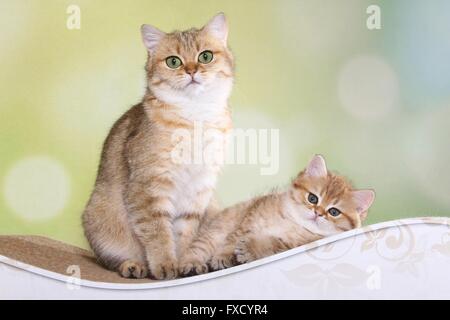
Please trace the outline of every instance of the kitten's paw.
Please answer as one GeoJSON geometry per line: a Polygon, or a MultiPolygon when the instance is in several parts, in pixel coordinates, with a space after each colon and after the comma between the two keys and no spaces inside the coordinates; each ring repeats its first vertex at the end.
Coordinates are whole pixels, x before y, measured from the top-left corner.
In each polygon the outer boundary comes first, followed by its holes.
{"type": "Polygon", "coordinates": [[[148,269],[146,265],[143,263],[131,260],[126,260],[120,265],[118,270],[120,275],[125,278],[134,278],[139,279],[147,277],[148,273],[148,269]]]}
{"type": "Polygon", "coordinates": [[[231,267],[237,264],[235,262],[235,258],[232,254],[230,255],[222,254],[220,255],[214,256],[209,263],[211,269],[215,271],[220,270],[231,267]]]}
{"type": "Polygon", "coordinates": [[[251,252],[248,249],[245,243],[246,242],[240,241],[236,247],[234,254],[235,252],[236,261],[240,264],[242,264],[256,260],[255,259],[255,258],[251,252]]]}
{"type": "Polygon", "coordinates": [[[198,260],[192,260],[185,262],[180,265],[179,271],[182,276],[191,276],[196,275],[203,274],[208,272],[208,266],[204,263],[198,260]]]}
{"type": "Polygon", "coordinates": [[[156,265],[152,265],[150,269],[150,273],[153,278],[159,280],[167,280],[176,278],[178,275],[178,269],[176,260],[172,259],[170,259],[156,265]]]}

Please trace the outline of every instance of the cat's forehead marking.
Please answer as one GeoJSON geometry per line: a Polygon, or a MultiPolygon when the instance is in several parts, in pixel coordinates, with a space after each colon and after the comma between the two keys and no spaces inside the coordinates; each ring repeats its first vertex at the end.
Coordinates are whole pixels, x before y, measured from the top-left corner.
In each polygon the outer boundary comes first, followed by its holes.
{"type": "Polygon", "coordinates": [[[189,31],[185,31],[179,32],[175,34],[176,38],[184,49],[189,50],[196,47],[197,38],[198,36],[198,32],[191,30],[189,31]]]}
{"type": "Polygon", "coordinates": [[[176,49],[176,54],[186,59],[195,59],[198,53],[201,48],[201,44],[205,41],[201,37],[198,30],[193,29],[186,31],[178,31],[173,33],[168,36],[168,45],[166,46],[167,50],[171,50],[176,49]]]}
{"type": "Polygon", "coordinates": [[[347,181],[343,178],[335,175],[329,175],[328,179],[323,192],[326,198],[329,202],[338,201],[351,189],[351,187],[347,181]]]}

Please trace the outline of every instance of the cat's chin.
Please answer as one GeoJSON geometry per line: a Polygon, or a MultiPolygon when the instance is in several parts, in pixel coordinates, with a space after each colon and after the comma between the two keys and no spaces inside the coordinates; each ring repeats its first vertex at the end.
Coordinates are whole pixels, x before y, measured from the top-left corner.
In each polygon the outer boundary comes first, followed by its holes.
{"type": "Polygon", "coordinates": [[[168,104],[172,104],[181,107],[191,106],[191,104],[226,104],[226,103],[231,92],[232,85],[232,81],[213,81],[211,82],[204,81],[200,82],[189,82],[183,86],[179,87],[174,87],[167,85],[165,85],[154,87],[151,90],[158,100],[168,104]]]}
{"type": "Polygon", "coordinates": [[[198,97],[202,97],[201,96],[206,90],[204,83],[196,82],[192,81],[185,85],[183,89],[180,90],[180,93],[188,97],[192,97],[190,98],[195,99],[198,97]]]}
{"type": "Polygon", "coordinates": [[[187,90],[191,90],[195,88],[195,89],[199,88],[203,88],[202,83],[198,82],[193,80],[193,81],[190,82],[185,85],[184,89],[187,90]]]}

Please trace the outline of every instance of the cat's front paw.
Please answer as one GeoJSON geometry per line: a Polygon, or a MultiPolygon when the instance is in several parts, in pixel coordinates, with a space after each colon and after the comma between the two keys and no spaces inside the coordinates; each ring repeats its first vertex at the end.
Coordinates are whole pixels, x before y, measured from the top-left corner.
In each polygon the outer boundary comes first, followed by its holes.
{"type": "Polygon", "coordinates": [[[192,259],[188,260],[183,261],[185,262],[180,263],[179,271],[180,275],[185,276],[191,276],[196,275],[203,274],[208,272],[208,266],[204,263],[197,259],[192,259]]]}
{"type": "Polygon", "coordinates": [[[157,264],[150,265],[150,273],[153,278],[159,280],[167,280],[176,278],[178,276],[178,272],[177,261],[174,259],[167,259],[161,263],[157,264]]]}
{"type": "Polygon", "coordinates": [[[139,279],[147,277],[148,273],[148,269],[145,263],[143,263],[136,261],[130,260],[126,260],[119,266],[118,270],[120,275],[125,278],[134,278],[139,279]]]}
{"type": "Polygon", "coordinates": [[[229,255],[223,254],[219,254],[221,255],[214,256],[209,263],[211,269],[215,271],[220,270],[231,267],[235,265],[236,265],[235,258],[233,254],[229,255]]]}
{"type": "Polygon", "coordinates": [[[246,244],[244,241],[240,241],[237,245],[235,249],[235,253],[236,261],[240,264],[242,264],[250,262],[256,260],[255,256],[251,253],[246,244]]]}

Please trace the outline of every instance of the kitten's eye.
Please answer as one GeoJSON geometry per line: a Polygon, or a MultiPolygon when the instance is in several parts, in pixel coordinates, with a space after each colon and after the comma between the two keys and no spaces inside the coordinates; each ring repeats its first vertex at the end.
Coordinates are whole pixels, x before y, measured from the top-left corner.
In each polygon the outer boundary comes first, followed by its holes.
{"type": "Polygon", "coordinates": [[[309,193],[308,197],[308,201],[312,204],[317,204],[318,202],[318,198],[315,194],[311,193],[309,193]]]}
{"type": "Polygon", "coordinates": [[[328,212],[331,216],[335,217],[340,215],[341,213],[342,212],[338,209],[333,207],[329,209],[328,212]]]}
{"type": "Polygon", "coordinates": [[[166,59],[166,63],[169,68],[174,69],[175,69],[181,66],[182,64],[182,63],[181,59],[175,56],[171,56],[167,58],[166,59]]]}
{"type": "Polygon", "coordinates": [[[207,50],[202,52],[201,52],[198,58],[198,61],[201,63],[206,64],[211,62],[213,58],[213,53],[211,51],[207,50]]]}

